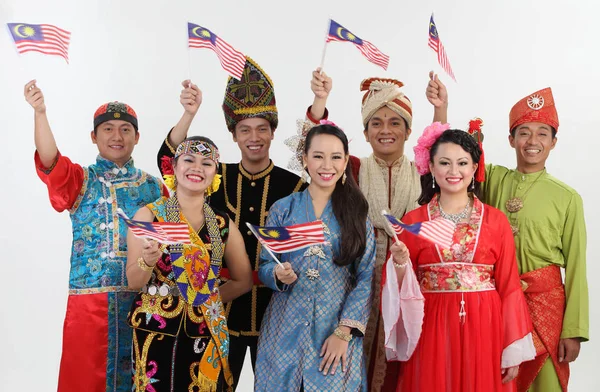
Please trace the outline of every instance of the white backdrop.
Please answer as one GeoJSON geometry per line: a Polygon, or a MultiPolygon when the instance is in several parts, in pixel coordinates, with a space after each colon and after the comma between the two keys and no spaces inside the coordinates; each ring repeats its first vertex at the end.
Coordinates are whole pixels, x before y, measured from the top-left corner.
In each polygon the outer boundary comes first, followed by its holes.
{"type": "MultiPolygon", "coordinates": [[[[593,112],[597,114],[599,75],[597,71],[599,33],[595,25],[600,6],[596,0],[580,0],[573,4],[559,0],[449,1],[297,1],[199,1],[85,0],[0,0],[0,22],[52,23],[72,32],[69,66],[60,58],[31,54],[18,56],[6,28],[0,34],[0,114],[3,144],[0,165],[4,168],[0,203],[5,224],[1,226],[0,238],[5,254],[1,265],[0,366],[1,391],[55,391],[61,347],[61,333],[66,301],[71,234],[68,214],[57,214],[49,204],[46,189],[34,173],[33,112],[23,97],[23,85],[34,76],[45,93],[49,118],[61,152],[83,165],[93,163],[97,151],[89,138],[94,110],[108,100],[121,100],[132,105],[139,115],[141,138],[134,154],[137,166],[158,175],[154,156],[165,134],[183,112],[178,102],[181,81],[190,75],[204,92],[204,100],[190,134],[204,134],[216,140],[226,161],[238,161],[239,152],[226,129],[220,107],[227,76],[212,51],[195,49],[188,58],[186,22],[190,21],[205,26],[254,59],[269,73],[275,84],[281,122],[271,149],[274,162],[284,167],[291,154],[282,141],[295,133],[295,120],[301,117],[313,97],[309,87],[310,73],[319,64],[327,21],[329,16],[360,37],[369,40],[392,58],[387,72],[366,61],[350,43],[332,43],[328,48],[325,69],[335,80],[329,104],[331,116],[350,135],[352,152],[362,157],[370,151],[361,134],[359,81],[370,76],[396,77],[406,83],[404,90],[413,103],[413,135],[408,143],[407,154],[412,157],[412,145],[433,114],[424,94],[429,69],[441,71],[427,45],[428,18],[434,10],[437,26],[459,83],[447,82],[451,98],[450,123],[463,128],[474,115],[484,118],[486,160],[513,167],[516,159],[507,141],[508,111],[518,99],[541,88],[552,86],[560,118],[559,141],[548,162],[549,172],[578,190],[584,199],[588,232],[588,280],[600,273],[593,256],[599,253],[600,210],[593,196],[598,187],[591,152],[600,142],[593,112]]],[[[600,286],[590,285],[590,317],[592,341],[583,345],[581,355],[572,367],[570,391],[600,391],[597,356],[600,311],[594,302],[600,298],[600,286]]],[[[252,391],[252,375],[246,366],[241,391],[252,391]]]]}

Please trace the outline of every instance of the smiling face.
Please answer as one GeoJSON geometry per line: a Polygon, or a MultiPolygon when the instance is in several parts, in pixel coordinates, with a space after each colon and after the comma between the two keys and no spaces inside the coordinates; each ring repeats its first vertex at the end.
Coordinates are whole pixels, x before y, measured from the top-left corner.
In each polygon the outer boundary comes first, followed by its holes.
{"type": "Polygon", "coordinates": [[[478,166],[473,160],[470,154],[457,144],[451,143],[443,143],[439,145],[432,162],[429,164],[431,172],[440,188],[441,192],[450,194],[467,193],[478,166]]]}
{"type": "Polygon", "coordinates": [[[407,129],[406,121],[395,112],[386,106],[385,106],[376,111],[367,124],[367,128],[364,132],[366,141],[370,143],[375,156],[390,163],[401,157],[404,150],[404,144],[411,132],[410,128],[407,129]]]}
{"type": "Polygon", "coordinates": [[[318,134],[311,139],[309,149],[303,158],[304,163],[311,178],[311,186],[316,186],[325,189],[333,189],[338,181],[344,173],[349,160],[349,156],[345,154],[343,142],[337,137],[327,134],[318,134]]]}
{"type": "Polygon", "coordinates": [[[510,134],[509,139],[510,145],[515,149],[517,157],[517,169],[523,173],[533,173],[544,169],[546,161],[551,151],[555,147],[557,140],[552,133],[552,129],[549,125],[542,123],[525,123],[515,128],[514,137],[510,134]]]}
{"type": "Polygon", "coordinates": [[[135,129],[131,123],[120,120],[112,120],[99,124],[95,130],[91,132],[92,142],[97,145],[101,157],[113,162],[119,166],[123,166],[131,157],[134,147],[138,142],[139,138],[139,134],[135,129]]]}
{"type": "Polygon", "coordinates": [[[237,143],[242,155],[242,161],[251,163],[253,165],[259,165],[269,161],[269,151],[271,143],[274,137],[270,124],[266,119],[257,117],[245,119],[236,124],[234,132],[232,134],[234,142],[237,143]]]}
{"type": "Polygon", "coordinates": [[[173,167],[177,182],[177,191],[185,190],[190,192],[203,194],[208,187],[210,186],[217,171],[217,164],[211,159],[199,154],[183,154],[178,158],[173,167]]]}

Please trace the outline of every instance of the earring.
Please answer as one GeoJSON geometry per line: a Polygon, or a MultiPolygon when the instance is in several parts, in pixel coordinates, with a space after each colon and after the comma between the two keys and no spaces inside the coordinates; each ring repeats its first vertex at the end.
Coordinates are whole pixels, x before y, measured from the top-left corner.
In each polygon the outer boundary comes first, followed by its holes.
{"type": "Polygon", "coordinates": [[[432,173],[432,182],[433,180],[432,184],[432,188],[434,189],[436,185],[435,180],[435,178],[432,173]]]}
{"type": "Polygon", "coordinates": [[[343,186],[346,182],[347,176],[345,172],[342,177],[342,184],[343,186]]]}
{"type": "Polygon", "coordinates": [[[472,180],[471,189],[474,190],[475,184],[475,180],[473,176],[472,180]]]}

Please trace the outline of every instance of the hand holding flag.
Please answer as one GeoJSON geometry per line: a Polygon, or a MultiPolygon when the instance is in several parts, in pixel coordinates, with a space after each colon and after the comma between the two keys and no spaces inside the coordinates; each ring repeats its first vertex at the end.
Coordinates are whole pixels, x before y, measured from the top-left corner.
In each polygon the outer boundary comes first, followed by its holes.
{"type": "Polygon", "coordinates": [[[446,249],[452,245],[452,241],[455,229],[454,223],[446,219],[437,219],[430,221],[418,222],[410,225],[402,223],[398,219],[384,211],[382,211],[394,233],[395,238],[398,243],[399,241],[397,236],[405,230],[411,233],[442,247],[446,249]]]}
{"type": "Polygon", "coordinates": [[[152,239],[163,244],[179,244],[181,243],[189,245],[191,244],[189,233],[189,226],[185,223],[161,222],[146,222],[133,220],[128,218],[123,211],[119,209],[117,213],[127,225],[128,227],[135,236],[141,238],[152,239]]]}

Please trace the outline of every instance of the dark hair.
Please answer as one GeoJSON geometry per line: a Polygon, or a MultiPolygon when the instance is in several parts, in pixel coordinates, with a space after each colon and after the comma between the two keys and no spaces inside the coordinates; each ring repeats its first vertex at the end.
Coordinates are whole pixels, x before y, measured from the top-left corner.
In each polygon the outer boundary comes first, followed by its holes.
{"type": "MultiPolygon", "coordinates": [[[[353,176],[350,161],[345,169],[346,179],[344,184],[341,178],[337,182],[331,197],[333,212],[341,228],[341,244],[339,256],[333,261],[338,265],[342,266],[349,265],[364,254],[366,247],[366,240],[367,236],[366,227],[368,208],[368,203],[353,176]]],[[[308,154],[312,140],[315,136],[322,135],[331,135],[337,137],[342,143],[344,147],[344,152],[347,157],[349,153],[348,144],[348,140],[345,134],[342,130],[335,126],[327,124],[323,124],[313,128],[308,132],[304,149],[304,153],[308,154]]]]}
{"type": "MultiPolygon", "coordinates": [[[[557,131],[554,127],[550,126],[552,134],[552,138],[554,139],[556,137],[557,131]]],[[[514,138],[516,133],[516,129],[519,127],[517,126],[510,130],[510,135],[514,138]]]]}
{"type": "MultiPolygon", "coordinates": [[[[196,141],[205,142],[209,144],[213,147],[218,150],[218,148],[216,145],[210,138],[202,136],[192,136],[187,138],[183,141],[180,144],[186,141],[196,141]]],[[[173,161],[173,166],[175,166],[180,156],[177,156],[173,161]]]]}
{"type": "MultiPolygon", "coordinates": [[[[468,133],[462,130],[456,129],[448,129],[442,133],[440,137],[435,141],[430,150],[430,162],[432,163],[440,144],[451,143],[458,145],[469,154],[475,164],[479,163],[482,152],[479,146],[473,137],[468,133]]],[[[436,182],[435,187],[432,186],[433,182],[432,173],[428,173],[420,177],[422,190],[418,202],[421,205],[429,203],[432,199],[440,190],[439,186],[436,182]]],[[[477,197],[480,197],[480,192],[481,184],[475,180],[474,187],[469,186],[469,190],[473,192],[477,197]]]]}

